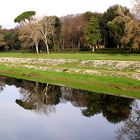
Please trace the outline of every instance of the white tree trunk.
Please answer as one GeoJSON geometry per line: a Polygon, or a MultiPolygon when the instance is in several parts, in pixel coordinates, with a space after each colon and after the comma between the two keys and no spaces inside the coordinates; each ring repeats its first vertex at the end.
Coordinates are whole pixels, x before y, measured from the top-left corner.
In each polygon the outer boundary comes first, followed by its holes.
{"type": "Polygon", "coordinates": [[[96,47],[92,46],[92,52],[95,52],[95,48],[96,47]]]}
{"type": "Polygon", "coordinates": [[[48,55],[49,53],[49,48],[47,40],[45,41],[47,52],[48,55]]]}
{"type": "Polygon", "coordinates": [[[36,41],[35,45],[36,49],[36,50],[37,55],[39,53],[38,48],[38,43],[36,41]]]}

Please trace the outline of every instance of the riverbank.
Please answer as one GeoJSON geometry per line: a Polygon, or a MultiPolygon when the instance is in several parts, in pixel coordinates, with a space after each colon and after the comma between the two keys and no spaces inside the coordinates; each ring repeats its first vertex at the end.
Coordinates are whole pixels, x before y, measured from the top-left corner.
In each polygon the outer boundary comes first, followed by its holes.
{"type": "Polygon", "coordinates": [[[23,58],[4,57],[0,58],[0,74],[3,75],[18,78],[36,81],[52,84],[68,86],[69,87],[82,89],[96,92],[101,93],[112,94],[131,97],[140,98],[140,62],[138,61],[126,61],[104,60],[91,60],[69,59],[43,59],[27,58],[23,58]]]}
{"type": "Polygon", "coordinates": [[[4,58],[0,58],[0,64],[5,66],[12,67],[16,67],[32,69],[46,71],[60,72],[71,73],[75,73],[92,75],[103,76],[107,76],[122,77],[131,78],[136,80],[140,80],[140,62],[138,61],[124,61],[106,60],[88,60],[70,59],[44,59],[26,58],[20,58],[6,57],[2,57],[4,58]]]}

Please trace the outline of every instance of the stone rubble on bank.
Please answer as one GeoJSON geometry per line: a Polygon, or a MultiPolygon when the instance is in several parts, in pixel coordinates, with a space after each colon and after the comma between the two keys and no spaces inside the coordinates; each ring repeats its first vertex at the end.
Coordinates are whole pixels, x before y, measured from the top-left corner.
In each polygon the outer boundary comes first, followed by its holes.
{"type": "Polygon", "coordinates": [[[31,69],[33,69],[59,72],[77,73],[86,74],[93,74],[101,76],[107,76],[128,77],[133,79],[140,80],[140,61],[123,61],[105,60],[86,60],[68,59],[44,59],[26,58],[10,58],[2,57],[4,58],[0,58],[0,64],[9,66],[14,67],[18,67],[19,64],[20,66],[21,67],[25,67],[31,69]],[[72,64],[74,63],[78,64],[79,67],[82,67],[80,68],[70,68],[58,67],[60,68],[50,66],[57,66],[65,64],[72,64]],[[96,68],[102,68],[107,70],[94,70],[96,68]],[[84,69],[84,67],[86,68],[87,66],[91,69],[84,69]],[[134,72],[129,72],[127,71],[131,70],[134,72]],[[93,67],[94,69],[92,69],[93,67]]]}

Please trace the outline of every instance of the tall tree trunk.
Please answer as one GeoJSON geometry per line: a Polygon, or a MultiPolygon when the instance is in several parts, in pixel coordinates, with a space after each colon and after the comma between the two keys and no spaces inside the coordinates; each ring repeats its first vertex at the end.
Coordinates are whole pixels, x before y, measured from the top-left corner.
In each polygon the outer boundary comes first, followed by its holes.
{"type": "Polygon", "coordinates": [[[54,36],[52,36],[52,41],[55,48],[56,46],[54,36]]]}
{"type": "Polygon", "coordinates": [[[81,46],[80,40],[79,38],[78,45],[78,49],[80,49],[80,44],[81,46]]]}
{"type": "Polygon", "coordinates": [[[38,52],[39,54],[38,47],[38,42],[35,41],[35,45],[37,56],[37,60],[38,58],[38,52]]]}
{"type": "Polygon", "coordinates": [[[47,52],[47,54],[49,54],[49,50],[48,41],[47,40],[45,41],[47,52]]]}
{"type": "Polygon", "coordinates": [[[36,49],[36,50],[37,55],[39,53],[38,48],[38,43],[36,41],[35,45],[36,49]]]}
{"type": "Polygon", "coordinates": [[[106,38],[104,36],[104,48],[106,48],[106,38]]]}
{"type": "Polygon", "coordinates": [[[65,42],[63,38],[63,45],[61,46],[63,46],[62,50],[64,50],[65,46],[65,42]]]}

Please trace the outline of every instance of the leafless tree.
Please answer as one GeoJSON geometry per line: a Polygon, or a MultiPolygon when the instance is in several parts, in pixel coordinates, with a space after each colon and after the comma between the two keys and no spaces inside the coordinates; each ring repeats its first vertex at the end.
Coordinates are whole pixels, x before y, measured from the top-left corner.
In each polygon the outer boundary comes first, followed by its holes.
{"type": "Polygon", "coordinates": [[[20,31],[20,35],[19,39],[23,42],[24,42],[24,46],[27,47],[27,46],[29,47],[35,45],[36,49],[36,53],[38,54],[39,53],[38,49],[38,45],[40,40],[40,35],[38,22],[34,21],[36,22],[29,23],[25,25],[24,25],[21,27],[19,33],[20,31]]]}
{"type": "Polygon", "coordinates": [[[55,106],[51,103],[51,95],[49,95],[48,90],[48,86],[50,85],[46,84],[43,88],[43,91],[39,84],[40,83],[36,82],[34,84],[34,88],[32,90],[27,88],[28,89],[21,88],[20,91],[21,95],[21,99],[16,101],[18,102],[17,103],[23,107],[29,109],[34,109],[34,113],[35,112],[39,114],[43,114],[48,115],[51,113],[54,113],[56,109],[55,110],[55,106]]]}
{"type": "Polygon", "coordinates": [[[46,46],[47,54],[49,54],[49,43],[51,42],[51,38],[53,38],[55,34],[55,27],[54,23],[55,25],[55,20],[53,16],[46,16],[42,18],[43,19],[38,22],[40,35],[41,39],[42,39],[46,46]]]}
{"type": "Polygon", "coordinates": [[[82,15],[68,15],[66,16],[61,18],[62,27],[60,35],[60,40],[62,48],[63,49],[70,48],[74,49],[72,48],[80,48],[80,44],[82,43],[82,39],[84,32],[85,26],[86,28],[86,20],[84,19],[82,15]]]}
{"type": "Polygon", "coordinates": [[[133,108],[129,117],[124,123],[122,127],[117,131],[117,135],[116,139],[119,140],[125,140],[125,137],[129,138],[131,140],[139,140],[140,138],[140,111],[136,100],[133,104],[133,108]]]}

